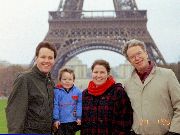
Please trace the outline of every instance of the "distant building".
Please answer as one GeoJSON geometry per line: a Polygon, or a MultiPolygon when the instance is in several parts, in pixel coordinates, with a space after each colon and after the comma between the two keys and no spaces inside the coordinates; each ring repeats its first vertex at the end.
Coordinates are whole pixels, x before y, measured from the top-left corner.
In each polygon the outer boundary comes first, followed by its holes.
{"type": "Polygon", "coordinates": [[[118,66],[111,69],[114,69],[114,73],[115,71],[116,73],[117,78],[121,79],[125,79],[129,78],[131,73],[133,69],[133,68],[129,62],[127,61],[125,61],[125,64],[121,64],[118,66]]]}
{"type": "Polygon", "coordinates": [[[71,60],[67,62],[63,68],[66,67],[68,67],[74,70],[76,77],[76,79],[83,79],[87,78],[87,65],[83,64],[81,60],[77,57],[72,58],[71,60]]]}

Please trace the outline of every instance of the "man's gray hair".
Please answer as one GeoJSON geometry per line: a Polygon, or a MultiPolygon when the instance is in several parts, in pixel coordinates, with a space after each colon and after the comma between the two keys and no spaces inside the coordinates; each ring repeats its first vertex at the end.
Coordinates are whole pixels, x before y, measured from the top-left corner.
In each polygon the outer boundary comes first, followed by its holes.
{"type": "Polygon", "coordinates": [[[124,46],[123,53],[126,58],[127,60],[128,58],[127,51],[130,47],[139,46],[145,51],[146,51],[146,47],[144,42],[139,40],[133,39],[131,40],[130,40],[126,42],[125,42],[124,46]]]}

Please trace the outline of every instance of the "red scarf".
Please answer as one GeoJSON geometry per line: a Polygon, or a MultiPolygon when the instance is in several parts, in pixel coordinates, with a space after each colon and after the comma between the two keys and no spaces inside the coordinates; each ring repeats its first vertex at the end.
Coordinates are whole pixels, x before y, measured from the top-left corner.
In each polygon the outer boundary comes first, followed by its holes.
{"type": "Polygon", "coordinates": [[[99,86],[95,86],[97,85],[92,81],[89,82],[88,89],[88,93],[92,95],[97,96],[102,95],[108,88],[114,84],[115,84],[115,81],[112,76],[111,76],[107,78],[106,82],[99,86]]]}
{"type": "Polygon", "coordinates": [[[142,82],[143,83],[144,83],[146,79],[149,75],[155,65],[153,62],[149,61],[149,67],[148,65],[147,69],[145,69],[144,73],[140,74],[142,73],[139,73],[136,69],[136,73],[137,73],[139,77],[142,82]]]}

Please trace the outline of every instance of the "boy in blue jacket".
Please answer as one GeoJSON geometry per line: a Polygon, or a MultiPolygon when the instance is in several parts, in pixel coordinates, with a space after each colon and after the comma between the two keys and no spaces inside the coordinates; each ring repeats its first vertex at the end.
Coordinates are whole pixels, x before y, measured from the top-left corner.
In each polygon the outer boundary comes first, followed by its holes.
{"type": "Polygon", "coordinates": [[[63,134],[64,135],[75,135],[75,132],[80,128],[78,128],[81,124],[82,105],[82,92],[74,85],[75,77],[74,71],[70,69],[66,68],[64,69],[62,69],[59,74],[59,83],[55,89],[54,90],[54,102],[53,117],[54,121],[53,128],[57,129],[57,132],[55,132],[59,135],[63,134]]]}

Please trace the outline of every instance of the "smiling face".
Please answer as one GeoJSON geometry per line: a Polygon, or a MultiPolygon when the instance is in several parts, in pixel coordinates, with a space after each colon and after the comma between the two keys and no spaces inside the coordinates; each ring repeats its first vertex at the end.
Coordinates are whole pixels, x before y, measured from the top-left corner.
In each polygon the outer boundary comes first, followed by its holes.
{"type": "Polygon", "coordinates": [[[109,75],[106,68],[102,65],[95,65],[92,71],[92,80],[97,86],[101,85],[106,82],[107,79],[109,75]]]}
{"type": "Polygon", "coordinates": [[[39,70],[44,73],[47,74],[50,72],[53,66],[55,61],[54,56],[54,52],[51,50],[47,48],[44,47],[40,49],[38,54],[39,55],[35,57],[35,61],[39,70]]]}
{"type": "Polygon", "coordinates": [[[148,59],[148,55],[146,51],[144,50],[139,46],[131,46],[133,47],[129,47],[127,51],[127,54],[129,62],[136,68],[138,72],[143,73],[144,70],[149,66],[148,59]]]}
{"type": "Polygon", "coordinates": [[[60,82],[63,87],[64,88],[68,90],[73,86],[74,82],[74,78],[72,73],[67,72],[63,72],[61,77],[60,82]]]}

